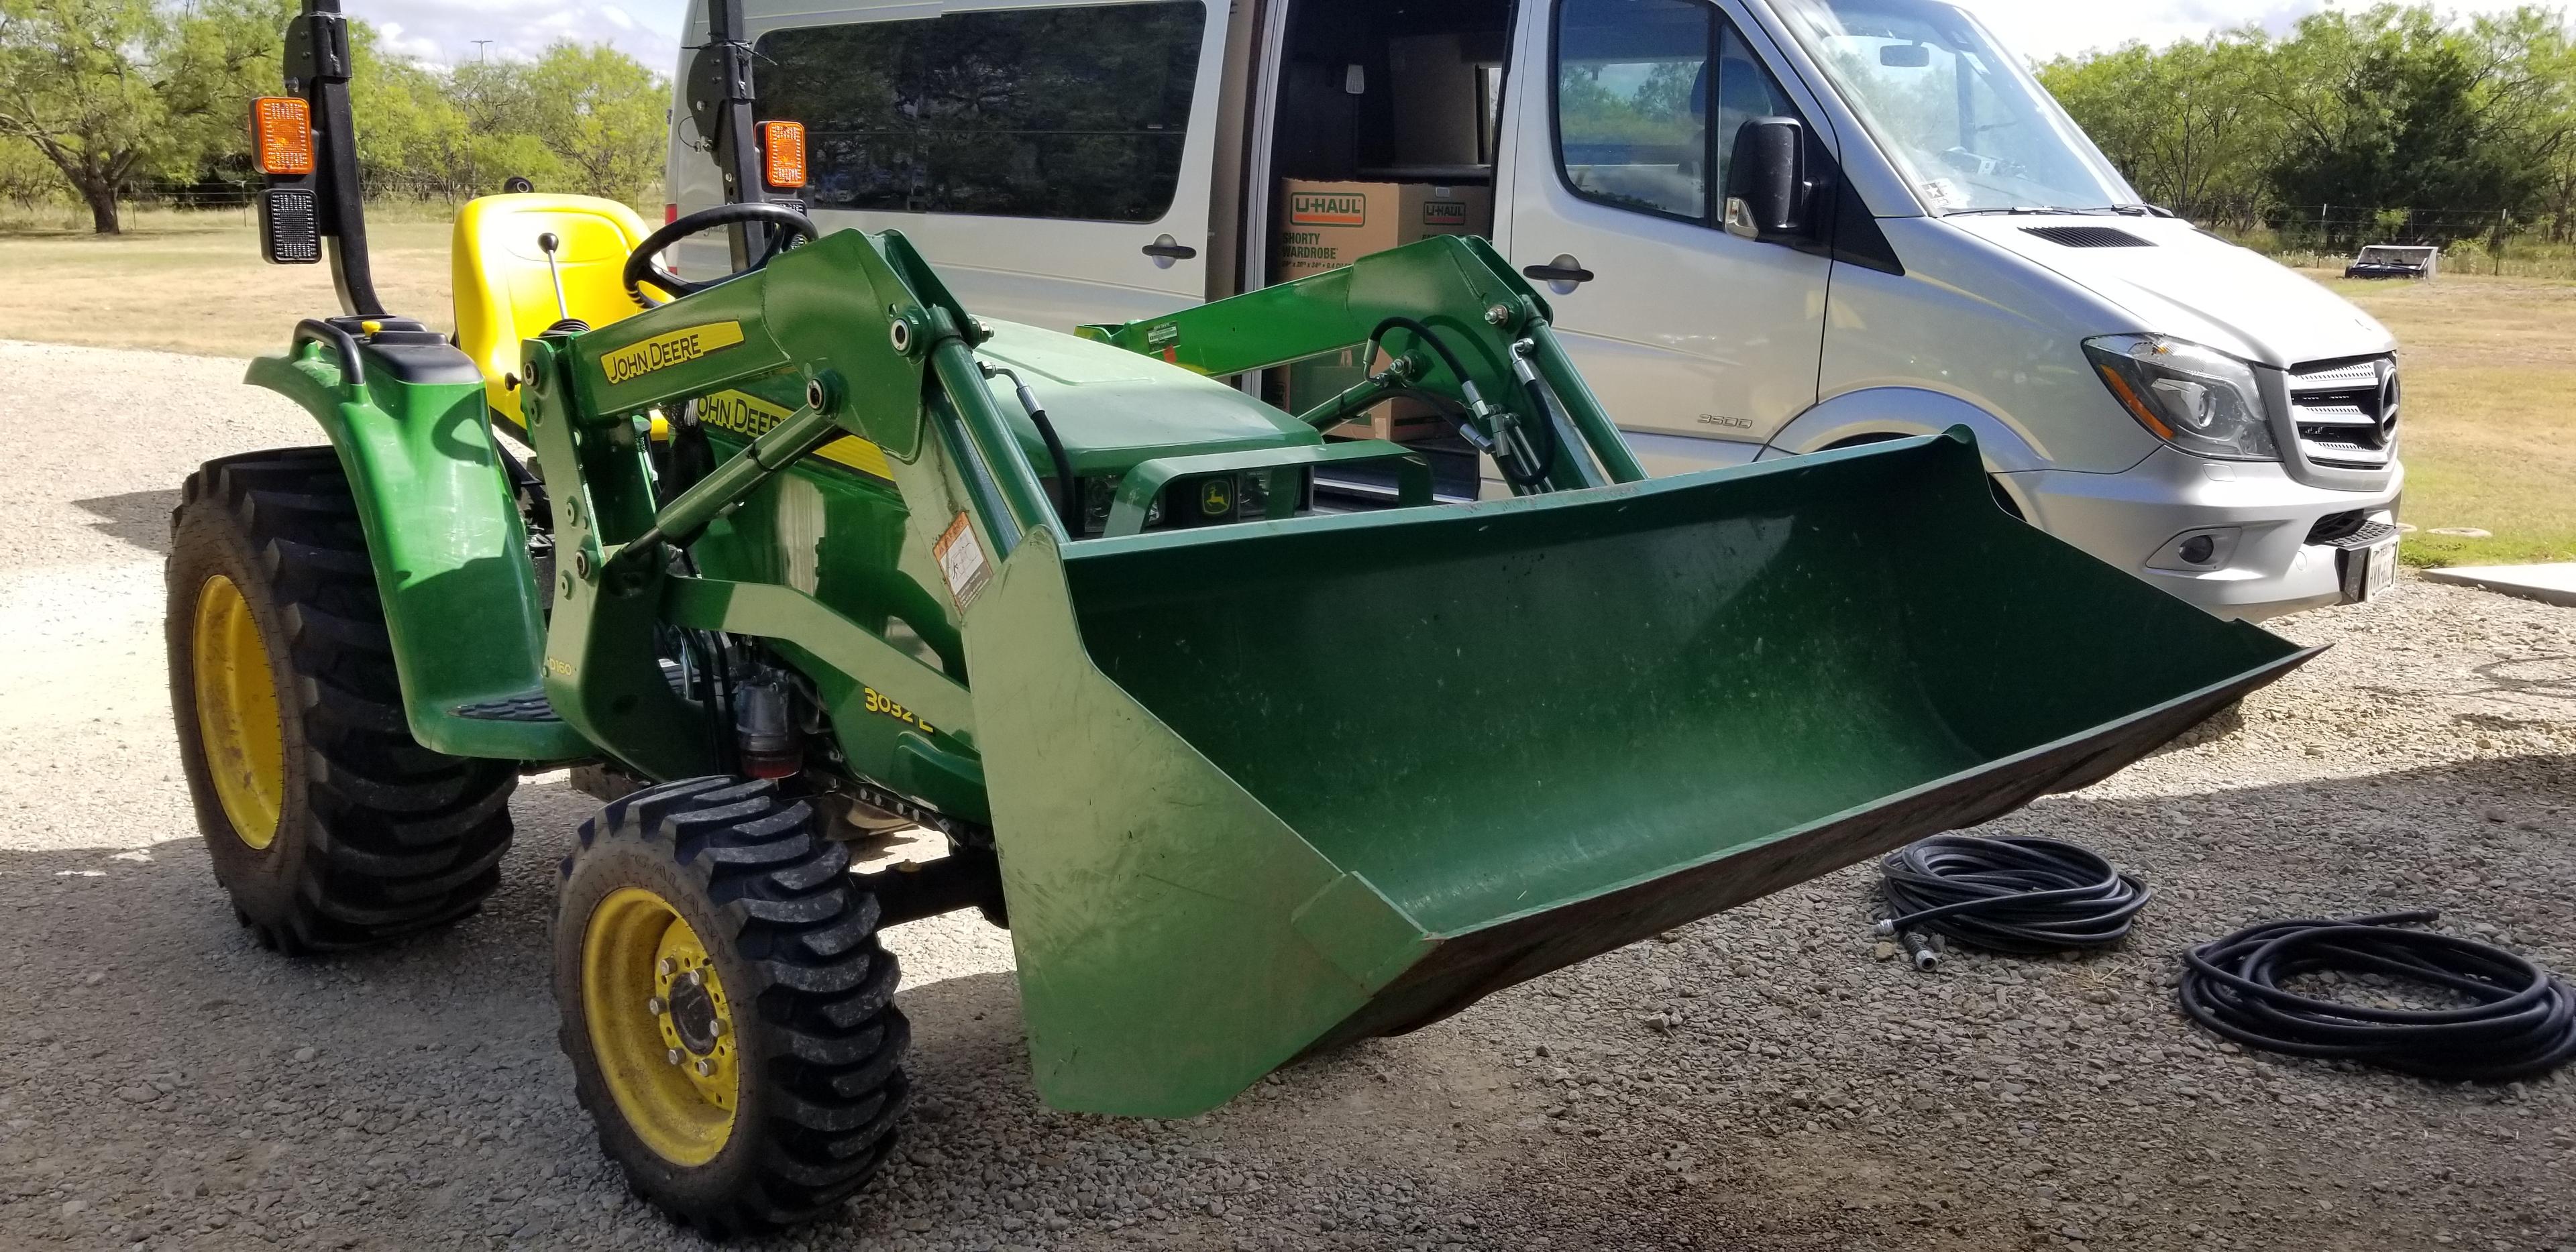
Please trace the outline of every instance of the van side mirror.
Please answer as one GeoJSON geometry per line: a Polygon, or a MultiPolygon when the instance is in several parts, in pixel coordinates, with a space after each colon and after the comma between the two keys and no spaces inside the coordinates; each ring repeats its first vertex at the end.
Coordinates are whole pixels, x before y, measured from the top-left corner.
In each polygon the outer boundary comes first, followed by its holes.
{"type": "Polygon", "coordinates": [[[1767,117],[1747,120],[1736,133],[1726,179],[1725,227],[1729,233],[1751,240],[1768,241],[1801,235],[1806,230],[1807,184],[1803,168],[1807,145],[1803,124],[1795,118],[1767,117]]]}

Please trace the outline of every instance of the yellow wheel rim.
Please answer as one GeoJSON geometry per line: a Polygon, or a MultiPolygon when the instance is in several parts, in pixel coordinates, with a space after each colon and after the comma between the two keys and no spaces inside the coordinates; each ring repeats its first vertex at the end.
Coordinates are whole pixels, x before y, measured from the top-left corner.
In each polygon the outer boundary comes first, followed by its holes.
{"type": "Polygon", "coordinates": [[[274,679],[266,651],[248,602],[230,578],[217,574],[206,581],[198,597],[192,639],[195,700],[200,737],[211,779],[226,817],[238,838],[254,849],[265,850],[275,841],[284,793],[284,740],[274,679]]]}
{"type": "Polygon", "coordinates": [[[626,887],[611,893],[591,912],[583,939],[581,995],[593,1054],[620,1115],[648,1148],[677,1165],[698,1166],[714,1158],[730,1139],[739,1097],[737,1040],[730,1005],[715,966],[697,934],[665,899],[644,888],[626,887]]]}

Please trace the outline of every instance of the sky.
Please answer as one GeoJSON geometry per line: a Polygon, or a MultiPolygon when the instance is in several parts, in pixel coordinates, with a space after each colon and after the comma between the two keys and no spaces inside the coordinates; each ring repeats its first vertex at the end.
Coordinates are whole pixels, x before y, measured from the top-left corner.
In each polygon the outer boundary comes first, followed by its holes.
{"type": "MultiPolygon", "coordinates": [[[[394,49],[421,60],[450,63],[486,55],[531,56],[558,39],[611,43],[669,74],[675,68],[681,0],[565,0],[553,4],[523,0],[343,0],[346,10],[374,25],[394,49]],[[488,49],[476,47],[475,40],[493,41],[488,49]]],[[[2330,7],[2358,8],[2367,0],[2123,0],[2111,5],[2073,0],[1955,0],[1979,15],[2007,47],[2035,60],[2138,40],[2158,45],[2252,22],[2283,31],[2303,14],[2330,7]]],[[[2503,11],[2514,7],[2515,0],[2444,0],[2443,7],[2456,12],[2503,11]]]]}

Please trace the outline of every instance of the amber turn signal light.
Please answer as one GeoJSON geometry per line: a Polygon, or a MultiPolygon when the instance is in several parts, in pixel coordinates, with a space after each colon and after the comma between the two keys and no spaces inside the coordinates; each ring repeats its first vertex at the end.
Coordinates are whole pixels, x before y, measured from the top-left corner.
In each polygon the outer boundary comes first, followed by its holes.
{"type": "Polygon", "coordinates": [[[764,181],[770,188],[782,190],[800,189],[807,184],[807,151],[805,130],[801,123],[790,121],[766,121],[760,125],[764,181]]]}
{"type": "Polygon", "coordinates": [[[261,97],[253,101],[253,155],[259,171],[271,176],[300,176],[314,173],[315,161],[309,102],[299,97],[261,97]]]}

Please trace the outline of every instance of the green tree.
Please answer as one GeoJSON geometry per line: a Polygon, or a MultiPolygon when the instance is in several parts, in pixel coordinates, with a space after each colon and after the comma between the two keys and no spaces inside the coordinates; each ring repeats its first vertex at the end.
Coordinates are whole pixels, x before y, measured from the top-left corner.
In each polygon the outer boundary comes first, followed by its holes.
{"type": "Polygon", "coordinates": [[[69,188],[58,169],[30,144],[15,142],[0,142],[0,200],[24,210],[33,210],[49,202],[58,201],[69,188]]]}
{"type": "MultiPolygon", "coordinates": [[[[2446,25],[2431,8],[2381,6],[2362,13],[2321,13],[2306,17],[2278,48],[2275,72],[2262,90],[2287,118],[2290,134],[2273,169],[2274,188],[2288,206],[2416,207],[2409,234],[2438,240],[2472,235],[2535,207],[2548,187],[2550,159],[2568,137],[2562,34],[2556,18],[2531,10],[2461,26],[2446,25]]],[[[2348,241],[2361,233],[2328,221],[2327,238],[2348,241]]]]}
{"type": "Polygon", "coordinates": [[[669,92],[664,78],[608,44],[582,46],[566,42],[554,45],[526,71],[526,85],[533,102],[533,134],[557,159],[572,191],[637,202],[660,177],[665,151],[669,92]]]}
{"type": "Polygon", "coordinates": [[[2266,51],[2259,31],[2240,31],[2194,43],[2178,43],[2160,52],[2136,43],[2082,60],[2062,58],[2039,68],[2039,77],[2145,198],[2191,217],[2250,224],[2267,200],[2269,166],[2282,138],[2279,115],[2255,90],[2266,71],[2266,51]]]}
{"type": "Polygon", "coordinates": [[[282,33],[297,11],[297,0],[193,0],[186,11],[171,20],[172,40],[160,63],[157,86],[169,128],[167,173],[210,176],[245,183],[253,177],[247,129],[251,99],[277,93],[282,87],[282,33]]]}
{"type": "Polygon", "coordinates": [[[98,234],[120,233],[119,192],[178,146],[151,70],[172,44],[172,30],[148,0],[0,0],[0,133],[28,143],[58,170],[89,208],[98,234]]]}
{"type": "MultiPolygon", "coordinates": [[[[118,231],[120,195],[152,182],[253,181],[246,126],[252,98],[282,90],[282,35],[298,9],[297,0],[191,0],[183,11],[148,0],[0,0],[0,196],[25,201],[68,187],[89,206],[98,232],[118,231]],[[24,168],[39,160],[51,175],[24,168]]],[[[526,176],[541,186],[641,201],[659,179],[665,143],[666,82],[660,75],[607,46],[556,45],[535,62],[504,60],[445,69],[381,54],[368,26],[349,24],[356,72],[351,89],[362,177],[369,194],[455,200],[496,191],[507,177],[526,176]]]]}
{"type": "Polygon", "coordinates": [[[2252,28],[2156,50],[2139,45],[2042,66],[2040,77],[2145,195],[2193,217],[2249,227],[2271,213],[2333,245],[2397,237],[2449,241],[2549,213],[2562,233],[2576,212],[2576,58],[2563,17],[2534,7],[2459,23],[2426,6],[2372,8],[2312,14],[2278,40],[2252,28]]]}
{"type": "Polygon", "coordinates": [[[455,199],[471,194],[476,183],[474,154],[483,137],[454,95],[450,76],[406,61],[377,55],[370,44],[352,49],[355,65],[351,93],[363,181],[371,195],[455,199]]]}

